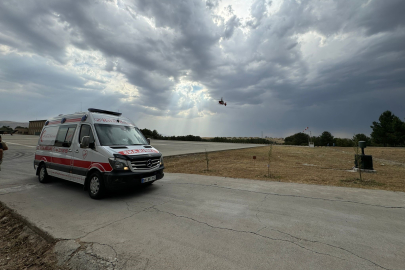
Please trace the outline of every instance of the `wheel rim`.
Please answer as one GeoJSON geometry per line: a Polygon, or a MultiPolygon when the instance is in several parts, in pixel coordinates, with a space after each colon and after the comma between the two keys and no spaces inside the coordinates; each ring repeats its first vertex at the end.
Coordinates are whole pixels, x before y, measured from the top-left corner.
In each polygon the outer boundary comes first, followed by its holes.
{"type": "Polygon", "coordinates": [[[40,171],[40,179],[41,181],[44,180],[45,174],[45,169],[43,166],[40,171]]]}
{"type": "Polygon", "coordinates": [[[90,184],[90,192],[94,195],[95,195],[99,192],[100,186],[100,182],[98,178],[98,177],[95,176],[91,179],[90,184]]]}

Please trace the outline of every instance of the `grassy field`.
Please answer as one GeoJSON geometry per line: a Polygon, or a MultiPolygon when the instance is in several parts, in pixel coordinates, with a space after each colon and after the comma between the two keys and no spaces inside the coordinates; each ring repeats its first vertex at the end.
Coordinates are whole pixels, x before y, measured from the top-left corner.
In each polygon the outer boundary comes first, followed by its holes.
{"type": "Polygon", "coordinates": [[[269,146],[255,148],[208,153],[209,163],[208,172],[205,154],[197,154],[169,157],[165,158],[165,172],[195,174],[272,181],[351,187],[373,189],[379,189],[405,192],[405,148],[385,148],[369,147],[365,149],[365,155],[373,155],[373,162],[376,173],[362,173],[363,181],[359,181],[359,173],[350,171],[354,165],[354,148],[328,147],[317,147],[313,148],[289,146],[273,146],[272,157],[270,164],[270,177],[268,177],[268,158],[269,146]],[[252,157],[257,156],[255,161],[252,157]]]}

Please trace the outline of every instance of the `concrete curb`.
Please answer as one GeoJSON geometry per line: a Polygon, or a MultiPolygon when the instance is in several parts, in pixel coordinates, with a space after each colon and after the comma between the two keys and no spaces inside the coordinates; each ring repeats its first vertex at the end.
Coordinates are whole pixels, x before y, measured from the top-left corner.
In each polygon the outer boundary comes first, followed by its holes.
{"type": "Polygon", "coordinates": [[[113,248],[109,246],[97,243],[83,242],[77,239],[56,239],[48,233],[38,227],[4,203],[0,201],[0,205],[7,209],[12,217],[22,223],[34,233],[48,243],[54,246],[52,249],[56,257],[58,265],[74,270],[86,269],[93,270],[103,269],[112,270],[116,269],[118,263],[117,254],[113,248]]]}
{"type": "Polygon", "coordinates": [[[57,241],[57,240],[53,238],[50,234],[37,227],[32,223],[29,221],[24,217],[18,213],[13,209],[9,207],[4,203],[0,201],[0,205],[9,210],[12,217],[13,217],[24,224],[33,231],[46,241],[51,244],[55,244],[57,241]]]}

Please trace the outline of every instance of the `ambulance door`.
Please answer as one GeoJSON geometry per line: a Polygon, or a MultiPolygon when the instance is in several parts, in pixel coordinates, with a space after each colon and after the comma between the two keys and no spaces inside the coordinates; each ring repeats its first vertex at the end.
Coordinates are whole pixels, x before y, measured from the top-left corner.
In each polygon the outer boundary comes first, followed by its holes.
{"type": "Polygon", "coordinates": [[[72,152],[71,146],[73,138],[77,125],[61,125],[59,129],[55,142],[55,147],[54,147],[52,160],[54,172],[54,176],[63,179],[67,180],[71,180],[70,177],[71,170],[72,152]]]}
{"type": "Polygon", "coordinates": [[[38,145],[37,148],[35,155],[35,163],[36,165],[43,161],[45,163],[47,170],[48,175],[54,176],[53,173],[53,165],[52,161],[53,155],[54,145],[59,128],[59,126],[48,126],[43,128],[42,132],[38,141],[38,145]]]}
{"type": "Polygon", "coordinates": [[[95,142],[92,129],[90,125],[86,124],[81,124],[77,133],[78,135],[74,140],[72,144],[73,157],[72,162],[72,166],[71,181],[78,182],[76,183],[84,184],[86,175],[88,171],[91,166],[96,153],[95,152],[95,142]],[[80,144],[84,136],[90,136],[90,143],[89,148],[84,149],[80,148],[80,144]]]}

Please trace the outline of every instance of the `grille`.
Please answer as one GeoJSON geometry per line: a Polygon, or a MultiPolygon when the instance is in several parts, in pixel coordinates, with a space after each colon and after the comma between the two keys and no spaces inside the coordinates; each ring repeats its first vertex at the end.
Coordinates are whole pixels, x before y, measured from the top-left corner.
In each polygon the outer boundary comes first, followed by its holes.
{"type": "Polygon", "coordinates": [[[144,170],[150,170],[158,168],[160,165],[160,158],[153,158],[151,159],[147,158],[149,159],[141,160],[133,161],[131,162],[131,166],[133,171],[144,170]],[[151,163],[151,166],[148,166],[148,163],[150,159],[151,163]]]}

